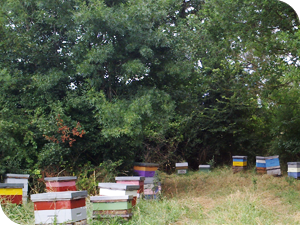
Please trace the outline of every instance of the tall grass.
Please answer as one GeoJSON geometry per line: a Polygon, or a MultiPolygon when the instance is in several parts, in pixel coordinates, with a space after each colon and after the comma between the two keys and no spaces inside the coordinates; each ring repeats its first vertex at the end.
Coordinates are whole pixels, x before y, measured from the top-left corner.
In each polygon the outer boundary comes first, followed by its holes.
{"type": "MultiPolygon", "coordinates": [[[[133,217],[128,221],[118,218],[100,221],[92,219],[92,211],[91,204],[87,198],[87,204],[88,224],[92,225],[105,224],[117,224],[140,225],[148,224],[152,225],[169,224],[240,224],[300,224],[300,181],[285,176],[281,177],[274,177],[267,175],[257,175],[251,170],[244,172],[233,174],[229,167],[215,169],[212,173],[205,173],[191,172],[187,175],[171,175],[161,174],[162,184],[162,197],[158,200],[140,200],[133,211],[133,217]]],[[[34,224],[33,207],[33,203],[29,203],[23,206],[6,205],[3,209],[11,219],[20,224],[34,224]]]]}

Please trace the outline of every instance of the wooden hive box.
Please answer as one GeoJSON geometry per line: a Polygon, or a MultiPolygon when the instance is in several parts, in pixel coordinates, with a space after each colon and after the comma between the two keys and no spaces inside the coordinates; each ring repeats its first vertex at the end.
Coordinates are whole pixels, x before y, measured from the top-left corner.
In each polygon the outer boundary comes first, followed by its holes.
{"type": "Polygon", "coordinates": [[[156,199],[158,195],[161,190],[161,185],[147,184],[145,185],[144,194],[144,198],[147,199],[156,199]]]}
{"type": "Polygon", "coordinates": [[[155,182],[155,178],[154,177],[152,178],[145,178],[144,185],[144,195],[143,195],[145,199],[156,199],[158,195],[161,190],[161,185],[159,181],[157,182],[155,182]]]}
{"type": "Polygon", "coordinates": [[[122,196],[91,196],[90,199],[91,204],[92,202],[93,218],[101,217],[99,218],[102,218],[118,216],[125,218],[131,218],[132,216],[132,206],[133,196],[131,195],[124,195],[122,196]]]}
{"type": "Polygon", "coordinates": [[[275,176],[281,176],[281,171],[280,167],[279,156],[277,155],[275,156],[273,156],[265,157],[266,162],[266,166],[267,174],[275,176]]]}
{"type": "Polygon", "coordinates": [[[28,194],[28,180],[30,176],[29,174],[6,174],[4,182],[7,183],[20,183],[24,185],[23,190],[22,188],[23,193],[22,194],[23,202],[27,202],[28,194]]]}
{"type": "Polygon", "coordinates": [[[119,183],[99,183],[98,186],[100,190],[99,192],[100,196],[120,196],[131,195],[133,196],[132,205],[133,206],[135,206],[136,205],[137,193],[140,188],[140,186],[138,185],[134,185],[119,183]]]}
{"type": "Polygon", "coordinates": [[[35,224],[52,224],[56,222],[56,224],[69,223],[75,223],[81,221],[86,221],[87,217],[86,210],[86,203],[87,191],[65,191],[63,192],[51,192],[31,195],[31,199],[34,204],[35,224]]]}
{"type": "Polygon", "coordinates": [[[176,170],[176,174],[187,174],[188,172],[188,162],[185,162],[181,163],[176,163],[175,166],[176,170]]]}
{"type": "Polygon", "coordinates": [[[232,156],[233,162],[233,164],[232,169],[234,173],[246,170],[247,166],[247,156],[232,156]]]}
{"type": "Polygon", "coordinates": [[[65,176],[63,177],[48,177],[44,178],[44,179],[46,183],[46,191],[49,192],[54,192],[73,191],[77,191],[76,184],[77,177],[75,176],[65,176]]]}
{"type": "Polygon", "coordinates": [[[267,173],[266,166],[266,162],[265,158],[267,157],[257,156],[256,157],[256,172],[260,174],[265,174],[267,173]]]}
{"type": "Polygon", "coordinates": [[[291,177],[298,179],[300,176],[300,162],[289,162],[287,163],[288,167],[288,176],[291,177]]]}
{"type": "Polygon", "coordinates": [[[134,163],[134,173],[138,175],[138,176],[149,177],[154,177],[156,171],[158,170],[159,164],[153,163],[134,163]]]}
{"type": "Polygon", "coordinates": [[[139,176],[124,176],[120,177],[115,177],[116,183],[120,183],[134,185],[139,185],[140,188],[139,189],[137,193],[138,193],[138,194],[137,198],[138,197],[144,192],[144,183],[145,177],[139,176]]]}
{"type": "Polygon", "coordinates": [[[211,171],[211,166],[209,165],[199,165],[199,172],[206,172],[207,173],[211,171]]]}
{"type": "Polygon", "coordinates": [[[24,184],[20,183],[0,183],[0,203],[2,204],[9,203],[22,204],[22,200],[24,184]]]}

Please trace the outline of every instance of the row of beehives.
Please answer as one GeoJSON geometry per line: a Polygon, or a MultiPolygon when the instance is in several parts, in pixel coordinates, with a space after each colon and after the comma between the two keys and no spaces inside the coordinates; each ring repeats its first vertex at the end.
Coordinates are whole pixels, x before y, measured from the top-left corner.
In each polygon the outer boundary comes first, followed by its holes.
{"type": "MultiPolygon", "coordinates": [[[[176,163],[175,165],[177,175],[178,174],[187,174],[188,172],[188,162],[185,162],[181,163],[176,163]]],[[[211,170],[211,166],[209,165],[199,165],[199,172],[209,172],[211,170]]]]}
{"type": "MultiPolygon", "coordinates": [[[[139,176],[115,177],[116,183],[99,183],[99,196],[90,196],[90,201],[92,204],[94,218],[112,217],[117,215],[129,219],[132,215],[132,207],[134,207],[138,198],[144,197],[147,199],[155,199],[160,189],[160,185],[154,177],[155,173],[158,168],[158,164],[146,163],[135,164],[134,169],[136,173],[140,173],[145,176],[139,176]]],[[[86,224],[86,203],[87,191],[77,191],[76,184],[77,177],[49,177],[44,179],[46,184],[46,189],[47,193],[35,194],[31,195],[31,200],[34,204],[35,224],[50,224],[54,223],[86,224]]],[[[6,174],[5,183],[0,184],[1,203],[10,202],[18,204],[22,204],[22,198],[27,200],[28,186],[28,181],[29,175],[15,174],[6,174]]]]}
{"type": "MultiPolygon", "coordinates": [[[[260,156],[256,156],[256,169],[257,173],[262,174],[267,174],[275,176],[281,176],[281,171],[280,166],[279,157],[278,155],[276,156],[270,156],[264,157],[260,156]]],[[[234,173],[248,169],[247,168],[247,156],[232,156],[233,161],[233,165],[232,168],[234,173]]]]}
{"type": "MultiPolygon", "coordinates": [[[[256,156],[256,172],[259,174],[267,174],[275,176],[280,176],[282,175],[280,165],[279,156],[277,155],[275,156],[269,156],[265,157],[261,156],[256,156]]],[[[233,172],[236,172],[247,169],[247,156],[233,156],[233,167],[232,165],[233,172]]],[[[300,177],[300,162],[289,162],[287,163],[288,169],[288,175],[289,177],[298,178],[300,177]]]]}
{"type": "MultiPolygon", "coordinates": [[[[262,174],[267,174],[275,176],[281,176],[281,173],[279,157],[278,155],[274,156],[269,156],[265,157],[261,156],[256,156],[256,169],[257,173],[262,174]]],[[[247,168],[247,156],[232,156],[233,161],[232,168],[232,169],[234,173],[248,169],[247,168]]],[[[289,177],[298,178],[300,177],[300,162],[289,162],[287,163],[288,167],[288,175],[289,177]]],[[[186,162],[182,163],[176,163],[176,173],[179,174],[187,174],[188,170],[188,164],[189,163],[186,162]]],[[[211,169],[210,165],[199,165],[199,171],[202,172],[207,172],[211,169]]]]}

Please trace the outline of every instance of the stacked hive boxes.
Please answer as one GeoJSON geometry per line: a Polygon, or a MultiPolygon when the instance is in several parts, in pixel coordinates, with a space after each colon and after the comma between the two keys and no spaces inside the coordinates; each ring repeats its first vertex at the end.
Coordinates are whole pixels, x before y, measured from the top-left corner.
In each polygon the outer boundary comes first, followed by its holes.
{"type": "Polygon", "coordinates": [[[266,162],[266,166],[267,174],[275,176],[280,176],[281,174],[280,164],[279,160],[279,156],[278,155],[276,156],[265,157],[266,162]]]}
{"type": "Polygon", "coordinates": [[[247,156],[232,156],[233,160],[233,164],[232,169],[234,173],[241,171],[246,170],[247,166],[247,156]]]}
{"type": "Polygon", "coordinates": [[[160,184],[157,182],[155,182],[155,173],[157,170],[159,166],[159,164],[153,163],[135,163],[134,166],[134,172],[138,174],[139,176],[143,176],[145,177],[144,184],[144,195],[145,199],[154,199],[156,198],[158,193],[161,189],[160,184]]]}
{"type": "Polygon", "coordinates": [[[0,202],[1,204],[11,202],[9,203],[22,204],[22,200],[24,184],[20,183],[0,183],[0,197],[1,201],[0,202]]]}
{"type": "Polygon", "coordinates": [[[209,165],[199,165],[199,172],[206,172],[206,173],[210,172],[211,166],[209,165]]]}
{"type": "Polygon", "coordinates": [[[256,172],[260,174],[265,174],[267,173],[266,166],[266,157],[258,156],[256,156],[256,172]]]}
{"type": "Polygon", "coordinates": [[[176,169],[176,173],[179,174],[187,174],[188,172],[188,163],[186,162],[182,162],[184,163],[176,163],[175,165],[176,169]]]}
{"type": "Polygon", "coordinates": [[[140,188],[140,186],[138,185],[134,185],[118,183],[99,183],[98,186],[100,190],[99,192],[100,196],[119,196],[132,195],[133,197],[132,204],[134,207],[136,203],[137,193],[140,188]]]}
{"type": "Polygon", "coordinates": [[[288,167],[288,176],[291,177],[298,179],[300,176],[300,162],[289,162],[287,163],[288,167]]]}
{"type": "Polygon", "coordinates": [[[77,176],[66,176],[64,177],[50,177],[44,178],[44,179],[46,183],[46,191],[49,192],[54,192],[71,191],[75,191],[77,190],[76,185],[77,176]]]}
{"type": "Polygon", "coordinates": [[[23,184],[23,189],[22,196],[23,202],[27,202],[28,196],[28,180],[30,176],[31,175],[25,174],[6,174],[5,183],[14,183],[23,184]]]}
{"type": "Polygon", "coordinates": [[[133,196],[131,195],[125,195],[123,196],[91,196],[90,199],[91,204],[92,202],[93,217],[95,218],[99,217],[101,218],[106,217],[110,217],[119,216],[128,219],[132,217],[132,204],[133,196]]]}
{"type": "Polygon", "coordinates": [[[155,173],[158,169],[159,164],[151,163],[134,163],[134,174],[135,172],[138,176],[149,177],[154,177],[155,173]]]}
{"type": "Polygon", "coordinates": [[[144,190],[144,183],[145,177],[137,176],[125,176],[121,177],[115,177],[116,183],[120,183],[134,185],[139,185],[138,196],[137,196],[138,198],[143,194],[144,190]]]}
{"type": "Polygon", "coordinates": [[[66,191],[64,192],[53,192],[38,194],[31,195],[31,199],[34,204],[35,224],[56,224],[67,223],[86,224],[86,217],[87,219],[86,210],[86,203],[85,199],[87,196],[87,191],[66,191]]]}
{"type": "Polygon", "coordinates": [[[144,195],[145,199],[156,199],[157,197],[157,196],[161,190],[161,186],[159,181],[154,177],[146,177],[144,183],[144,195]]]}

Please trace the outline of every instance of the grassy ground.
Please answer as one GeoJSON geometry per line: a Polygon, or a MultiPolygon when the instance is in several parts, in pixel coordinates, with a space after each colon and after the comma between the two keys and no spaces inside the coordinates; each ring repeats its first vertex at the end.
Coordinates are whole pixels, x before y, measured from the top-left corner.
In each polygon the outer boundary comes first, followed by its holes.
{"type": "MultiPolygon", "coordinates": [[[[253,169],[246,172],[233,174],[229,167],[217,169],[210,173],[189,172],[189,175],[171,175],[161,174],[163,194],[160,201],[155,200],[149,201],[141,200],[134,209],[134,215],[132,219],[126,222],[119,219],[115,219],[102,222],[91,220],[91,204],[87,201],[88,223],[93,225],[102,224],[132,224],[143,225],[147,224],[154,225],[177,224],[175,225],[192,224],[295,224],[300,224],[300,181],[290,178],[285,175],[281,177],[274,177],[267,175],[256,175],[253,169]]],[[[23,225],[34,224],[33,205],[30,203],[23,207],[18,207],[11,205],[2,208],[12,220],[23,225]]]]}

